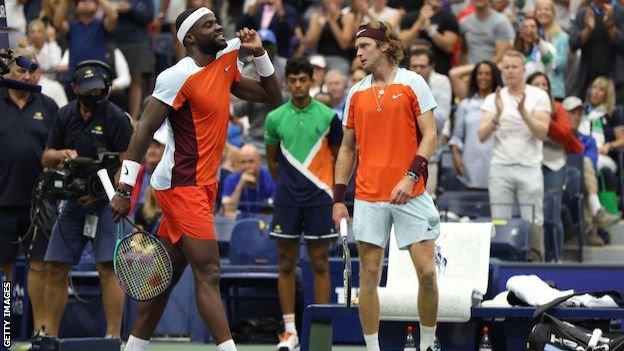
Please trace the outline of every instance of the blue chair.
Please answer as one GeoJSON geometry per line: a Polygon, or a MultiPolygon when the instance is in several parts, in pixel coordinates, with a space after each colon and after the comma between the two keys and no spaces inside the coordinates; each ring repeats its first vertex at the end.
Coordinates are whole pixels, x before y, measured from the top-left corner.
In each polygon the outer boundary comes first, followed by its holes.
{"type": "Polygon", "coordinates": [[[543,226],[544,228],[544,237],[546,249],[546,260],[549,261],[561,262],[563,258],[564,233],[561,224],[562,215],[561,202],[561,190],[557,193],[553,192],[552,193],[548,192],[544,194],[543,208],[544,220],[543,226]]]}
{"type": "Polygon", "coordinates": [[[577,260],[582,263],[583,260],[584,233],[585,231],[584,225],[583,204],[583,176],[583,155],[579,154],[572,154],[567,156],[566,181],[562,201],[562,220],[567,232],[575,233],[577,240],[577,260]]]}
{"type": "Polygon", "coordinates": [[[483,217],[490,217],[490,209],[489,196],[487,191],[446,191],[439,196],[436,202],[437,206],[440,211],[449,211],[454,213],[461,217],[467,216],[473,219],[483,217]]]}
{"type": "Polygon", "coordinates": [[[229,248],[229,257],[231,265],[277,265],[278,261],[278,250],[276,242],[270,238],[267,223],[260,219],[254,218],[248,218],[237,221],[232,231],[229,248]]]}
{"type": "Polygon", "coordinates": [[[495,227],[496,233],[491,242],[491,257],[495,257],[503,260],[520,261],[526,260],[528,249],[529,223],[521,218],[513,218],[508,220],[493,220],[495,227]]]}
{"type": "Polygon", "coordinates": [[[465,186],[458,180],[452,157],[452,153],[447,149],[442,152],[439,163],[437,192],[441,194],[446,192],[453,191],[461,191],[465,189],[465,186]]]}

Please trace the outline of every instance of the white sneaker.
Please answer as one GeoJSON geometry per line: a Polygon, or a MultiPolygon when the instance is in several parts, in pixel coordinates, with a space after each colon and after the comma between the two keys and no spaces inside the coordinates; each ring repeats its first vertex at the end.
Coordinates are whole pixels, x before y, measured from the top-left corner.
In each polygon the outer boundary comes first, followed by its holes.
{"type": "Polygon", "coordinates": [[[294,351],[299,350],[299,340],[297,334],[289,331],[286,331],[280,335],[280,341],[275,349],[278,351],[294,351]]]}

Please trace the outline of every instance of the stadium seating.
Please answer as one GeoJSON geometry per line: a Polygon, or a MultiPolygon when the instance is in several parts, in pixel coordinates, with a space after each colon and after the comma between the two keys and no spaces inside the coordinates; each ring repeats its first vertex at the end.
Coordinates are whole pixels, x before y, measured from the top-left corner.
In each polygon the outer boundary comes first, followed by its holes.
{"type": "Polygon", "coordinates": [[[495,233],[491,243],[491,256],[501,259],[515,261],[522,261],[526,260],[528,249],[529,223],[521,218],[513,218],[509,220],[493,220],[495,227],[495,233]]]}
{"type": "Polygon", "coordinates": [[[490,209],[489,196],[487,191],[446,191],[439,196],[436,201],[437,206],[441,213],[443,221],[447,220],[445,214],[450,211],[460,217],[468,216],[472,219],[486,217],[490,217],[490,209]]]}
{"type": "Polygon", "coordinates": [[[276,265],[278,260],[277,247],[276,242],[270,238],[268,230],[268,224],[262,220],[257,218],[248,218],[237,221],[232,230],[229,248],[229,254],[230,264],[235,265],[276,265]]]}
{"type": "Polygon", "coordinates": [[[562,207],[562,220],[567,233],[572,233],[577,239],[577,260],[582,263],[583,259],[584,233],[585,231],[583,209],[583,155],[575,154],[571,154],[567,157],[566,180],[563,196],[562,207]]]}

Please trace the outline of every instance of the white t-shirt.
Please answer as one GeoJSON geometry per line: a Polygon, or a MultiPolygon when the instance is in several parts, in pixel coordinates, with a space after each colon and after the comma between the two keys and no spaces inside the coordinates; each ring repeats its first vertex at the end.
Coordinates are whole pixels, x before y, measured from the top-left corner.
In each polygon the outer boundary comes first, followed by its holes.
{"type": "MultiPolygon", "coordinates": [[[[518,111],[518,98],[509,94],[507,86],[501,90],[501,97],[503,101],[503,110],[500,117],[500,121],[493,134],[492,155],[492,164],[508,165],[517,164],[532,167],[541,167],[543,156],[543,141],[534,135],[518,111]]],[[[526,110],[531,116],[536,110],[551,113],[551,103],[548,94],[540,89],[526,84],[525,91],[526,98],[524,104],[526,110]]],[[[495,92],[487,96],[482,106],[482,111],[496,113],[495,92]]]]}

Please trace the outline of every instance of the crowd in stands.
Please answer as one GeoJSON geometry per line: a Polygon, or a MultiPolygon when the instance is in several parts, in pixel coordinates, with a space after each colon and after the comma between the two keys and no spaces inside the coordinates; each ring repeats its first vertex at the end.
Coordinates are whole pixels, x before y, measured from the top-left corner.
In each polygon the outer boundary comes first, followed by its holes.
{"type": "MultiPolygon", "coordinates": [[[[11,43],[24,55],[34,55],[39,65],[38,82],[60,108],[75,97],[68,82],[78,62],[94,58],[108,63],[114,71],[111,99],[136,121],[140,118],[144,98],[152,92],[156,75],[186,54],[175,36],[175,17],[188,7],[207,6],[215,11],[229,39],[240,27],[256,28],[272,61],[279,81],[285,82],[285,62],[292,57],[307,57],[314,68],[314,82],[309,94],[334,110],[341,120],[348,89],[364,77],[352,41],[359,25],[373,18],[394,24],[407,54],[401,65],[423,75],[438,105],[434,112],[438,134],[437,149],[430,161],[427,191],[436,197],[443,153],[449,152],[458,179],[468,190],[489,190],[491,203],[526,202],[534,205],[538,212],[530,220],[537,233],[532,238],[543,242],[541,203],[552,193],[560,203],[565,182],[566,154],[584,154],[584,182],[589,244],[605,245],[597,230],[613,224],[618,216],[607,212],[597,195],[603,187],[616,190],[618,168],[616,150],[624,145],[624,0],[615,0],[301,0],[6,0],[11,43]],[[501,77],[504,54],[514,48],[524,64],[522,77],[501,77]],[[532,86],[519,96],[513,93],[513,86],[526,83],[532,86]],[[487,116],[493,127],[483,125],[487,116]]],[[[233,218],[248,214],[269,212],[278,184],[266,165],[265,124],[268,114],[279,106],[232,99],[228,142],[219,173],[218,215],[233,218]]],[[[149,176],[162,155],[167,139],[157,132],[144,161],[132,200],[136,221],[150,229],[158,222],[158,210],[149,188],[149,176]]],[[[256,75],[251,58],[242,52],[243,74],[256,75]]],[[[492,216],[509,217],[511,210],[492,206],[492,216]]],[[[544,260],[543,244],[535,244],[534,260],[544,260]]],[[[283,83],[282,93],[285,103],[291,97],[283,83]]]]}

